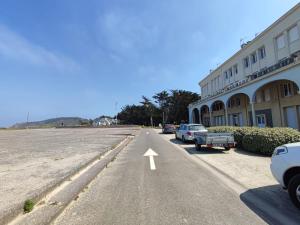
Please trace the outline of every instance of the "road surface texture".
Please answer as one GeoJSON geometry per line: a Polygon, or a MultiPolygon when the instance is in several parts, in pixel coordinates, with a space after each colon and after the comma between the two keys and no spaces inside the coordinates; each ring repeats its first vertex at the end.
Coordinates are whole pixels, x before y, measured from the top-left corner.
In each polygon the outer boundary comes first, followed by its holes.
{"type": "Polygon", "coordinates": [[[133,134],[137,128],[114,128],[100,129],[96,128],[86,129],[39,129],[17,130],[0,130],[0,218],[15,211],[15,209],[23,206],[25,200],[35,197],[61,181],[76,171],[94,158],[117,145],[129,135],[133,134]]]}
{"type": "Polygon", "coordinates": [[[300,215],[299,211],[292,203],[287,192],[282,189],[271,173],[270,166],[271,158],[266,156],[262,156],[237,149],[233,149],[229,151],[221,151],[221,149],[207,149],[204,151],[196,151],[193,143],[184,143],[180,140],[176,140],[174,134],[161,134],[161,129],[154,129],[158,134],[165,139],[174,144],[181,147],[185,151],[194,156],[200,159],[214,168],[220,171],[236,181],[244,187],[244,192],[240,193],[243,200],[250,192],[267,202],[280,211],[285,217],[289,217],[294,221],[300,221],[300,215]]]}
{"type": "Polygon", "coordinates": [[[105,225],[115,225],[119,224],[126,225],[148,225],[205,224],[232,224],[236,225],[243,224],[265,224],[267,223],[245,205],[240,199],[239,195],[206,168],[194,161],[191,156],[179,150],[172,144],[161,137],[153,130],[143,129],[140,134],[120,153],[115,161],[111,163],[109,167],[100,173],[98,177],[91,183],[86,191],[80,194],[78,198],[58,217],[54,224],[59,225],[86,225],[90,224],[105,225]],[[151,170],[149,157],[143,156],[149,148],[153,149],[159,156],[154,156],[155,170],[151,170]]]}

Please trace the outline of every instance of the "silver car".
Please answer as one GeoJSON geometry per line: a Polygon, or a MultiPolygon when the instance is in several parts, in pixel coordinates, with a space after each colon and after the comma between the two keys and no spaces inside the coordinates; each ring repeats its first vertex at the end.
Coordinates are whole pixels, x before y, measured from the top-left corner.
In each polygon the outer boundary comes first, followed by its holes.
{"type": "Polygon", "coordinates": [[[199,124],[181,124],[179,128],[177,128],[175,135],[176,139],[179,139],[183,141],[184,142],[190,141],[194,141],[195,137],[194,134],[196,132],[208,132],[203,125],[199,124]]]}

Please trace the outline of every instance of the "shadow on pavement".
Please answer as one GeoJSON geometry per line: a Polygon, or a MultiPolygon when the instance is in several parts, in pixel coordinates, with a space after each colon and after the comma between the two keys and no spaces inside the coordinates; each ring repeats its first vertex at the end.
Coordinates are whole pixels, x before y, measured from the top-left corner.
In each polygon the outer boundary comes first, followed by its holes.
{"type": "Polygon", "coordinates": [[[170,141],[175,144],[178,144],[183,148],[190,154],[221,154],[225,154],[225,152],[220,149],[204,148],[200,151],[197,151],[195,147],[193,142],[188,143],[184,143],[181,141],[174,138],[175,139],[171,139],[170,141]]]}
{"type": "Polygon", "coordinates": [[[287,192],[282,189],[280,185],[270,185],[272,186],[267,186],[251,189],[241,194],[240,197],[241,201],[250,209],[268,223],[271,224],[282,224],[282,222],[283,216],[290,219],[290,220],[295,221],[295,224],[299,224],[300,218],[300,211],[294,206],[290,200],[287,192]],[[274,208],[281,212],[278,214],[274,213],[274,208]]]}
{"type": "Polygon", "coordinates": [[[270,156],[267,156],[251,152],[243,150],[239,148],[235,148],[234,151],[239,154],[250,156],[253,156],[265,158],[270,158],[270,156]]]}

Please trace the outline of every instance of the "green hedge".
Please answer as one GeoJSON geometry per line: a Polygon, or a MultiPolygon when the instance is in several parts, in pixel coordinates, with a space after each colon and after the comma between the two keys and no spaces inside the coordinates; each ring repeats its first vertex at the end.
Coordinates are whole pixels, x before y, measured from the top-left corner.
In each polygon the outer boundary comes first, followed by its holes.
{"type": "Polygon", "coordinates": [[[209,132],[218,132],[216,133],[225,132],[230,132],[234,134],[235,141],[237,142],[238,147],[243,149],[249,151],[265,155],[271,155],[276,147],[284,144],[296,142],[300,142],[300,132],[294,129],[290,128],[268,128],[246,127],[239,127],[223,126],[218,127],[214,127],[208,128],[209,132]]]}

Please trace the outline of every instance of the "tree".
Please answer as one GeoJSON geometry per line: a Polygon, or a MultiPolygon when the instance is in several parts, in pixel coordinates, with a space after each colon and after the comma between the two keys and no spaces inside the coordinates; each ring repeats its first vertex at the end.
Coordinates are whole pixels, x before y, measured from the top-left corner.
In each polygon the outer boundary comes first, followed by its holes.
{"type": "Polygon", "coordinates": [[[171,90],[170,92],[164,91],[158,93],[153,96],[154,101],[158,104],[156,105],[148,98],[142,95],[142,99],[139,105],[126,105],[117,116],[120,121],[124,124],[149,125],[157,125],[162,122],[175,123],[179,124],[184,121],[184,122],[188,122],[188,105],[200,99],[200,96],[196,93],[191,92],[183,90],[171,90]]]}
{"type": "Polygon", "coordinates": [[[153,103],[152,103],[150,99],[144,96],[142,96],[142,99],[144,99],[140,102],[146,110],[147,114],[150,118],[150,125],[153,126],[153,114],[152,116],[155,107],[153,103]]]}
{"type": "Polygon", "coordinates": [[[200,97],[197,93],[189,92],[191,91],[179,90],[171,90],[171,93],[169,101],[170,105],[169,108],[170,106],[169,120],[179,124],[183,122],[187,122],[189,117],[188,114],[188,105],[191,103],[196,101],[200,99],[200,97]]]}
{"type": "Polygon", "coordinates": [[[155,101],[159,106],[162,112],[162,121],[164,125],[166,121],[168,121],[169,104],[169,93],[165,90],[164,90],[160,92],[155,94],[153,97],[154,100],[155,98],[155,101]]]}

